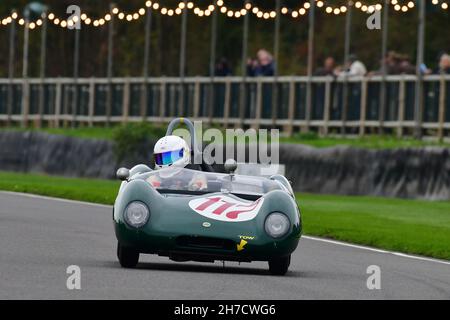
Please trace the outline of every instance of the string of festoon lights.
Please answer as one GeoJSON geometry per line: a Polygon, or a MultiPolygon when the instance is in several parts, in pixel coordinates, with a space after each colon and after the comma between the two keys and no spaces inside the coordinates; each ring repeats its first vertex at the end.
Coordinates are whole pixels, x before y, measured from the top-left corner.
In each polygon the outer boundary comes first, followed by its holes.
{"type": "MultiPolygon", "coordinates": [[[[80,18],[80,23],[90,26],[96,27],[100,27],[111,21],[114,15],[120,20],[128,22],[136,21],[147,14],[147,8],[166,16],[172,16],[181,15],[184,10],[190,10],[199,17],[208,17],[216,10],[230,18],[240,18],[251,12],[257,18],[266,20],[276,18],[277,14],[276,10],[263,10],[250,2],[245,3],[241,8],[233,9],[227,7],[224,0],[218,0],[203,7],[198,6],[191,1],[188,2],[180,1],[177,6],[170,8],[162,5],[158,2],[154,1],[146,1],[143,7],[134,12],[127,13],[116,7],[109,11],[99,18],[94,18],[82,12],[80,16],[74,16],[70,19],[59,17],[52,12],[34,21],[27,22],[15,12],[4,18],[0,19],[0,26],[6,26],[16,20],[19,25],[26,27],[32,30],[43,25],[43,18],[62,28],[72,28],[80,18]]],[[[315,0],[316,7],[321,8],[325,13],[335,15],[345,14],[349,7],[345,5],[338,6],[327,4],[325,0],[315,0]]],[[[294,9],[285,7],[281,7],[280,14],[294,18],[300,18],[306,14],[311,5],[310,1],[306,1],[298,8],[294,9]]],[[[361,11],[370,13],[382,9],[383,5],[379,3],[373,4],[368,4],[361,1],[351,1],[347,4],[353,6],[361,11]]],[[[415,7],[414,1],[390,0],[390,3],[397,12],[406,12],[415,7]]],[[[444,10],[448,10],[447,0],[431,0],[432,4],[439,7],[444,10]]]]}

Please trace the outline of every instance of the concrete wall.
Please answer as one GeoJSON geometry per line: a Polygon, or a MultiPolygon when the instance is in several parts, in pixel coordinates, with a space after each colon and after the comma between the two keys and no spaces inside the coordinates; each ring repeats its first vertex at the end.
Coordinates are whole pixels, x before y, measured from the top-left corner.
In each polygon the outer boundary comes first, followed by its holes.
{"type": "MultiPolygon", "coordinates": [[[[285,144],[280,146],[280,162],[286,165],[286,177],[292,181],[294,190],[305,192],[356,195],[376,195],[409,198],[422,198],[436,200],[450,200],[450,149],[438,147],[410,148],[383,150],[374,150],[346,147],[336,147],[319,149],[297,144],[285,144]]],[[[113,178],[118,167],[123,166],[130,167],[137,163],[148,163],[152,152],[152,142],[119,162],[116,156],[113,142],[93,139],[83,139],[33,132],[20,132],[2,131],[0,135],[0,170],[12,171],[48,173],[58,175],[103,178],[113,178]]]]}

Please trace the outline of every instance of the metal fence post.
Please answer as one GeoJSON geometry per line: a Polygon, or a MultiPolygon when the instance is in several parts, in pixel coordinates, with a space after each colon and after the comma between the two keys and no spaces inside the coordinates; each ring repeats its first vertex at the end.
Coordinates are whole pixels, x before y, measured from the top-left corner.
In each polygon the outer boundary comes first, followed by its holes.
{"type": "Polygon", "coordinates": [[[421,139],[422,135],[423,99],[423,74],[421,69],[424,59],[424,48],[425,26],[425,16],[426,0],[420,0],[419,7],[418,39],[417,44],[416,74],[416,88],[415,92],[416,96],[415,103],[415,139],[421,139]]]}
{"type": "MultiPolygon", "coordinates": [[[[112,111],[112,105],[113,101],[112,96],[112,91],[113,87],[112,83],[113,69],[113,62],[114,32],[114,16],[115,15],[111,14],[111,19],[108,26],[108,59],[107,70],[108,86],[106,106],[106,124],[108,127],[110,123],[110,119],[112,111]]],[[[110,12],[112,12],[115,6],[111,2],[110,7],[110,12]]]]}
{"type": "Polygon", "coordinates": [[[446,83],[444,78],[444,74],[441,74],[440,82],[439,101],[439,120],[438,135],[438,139],[442,142],[444,133],[445,111],[446,91],[446,83]]]}
{"type": "MultiPolygon", "coordinates": [[[[350,0],[347,4],[347,10],[345,24],[345,34],[344,55],[344,59],[345,63],[348,63],[350,54],[351,32],[351,28],[352,10],[353,2],[350,0]]],[[[342,121],[341,134],[344,135],[346,134],[346,122],[348,118],[348,111],[349,103],[348,98],[349,84],[347,71],[344,75],[343,83],[342,106],[342,121]]]]}
{"type": "Polygon", "coordinates": [[[208,117],[208,122],[210,126],[213,118],[214,109],[215,97],[215,89],[214,85],[215,71],[216,56],[217,36],[217,30],[218,8],[216,5],[212,13],[211,37],[210,57],[209,72],[210,79],[209,91],[209,101],[207,109],[208,117]]]}
{"type": "Polygon", "coordinates": [[[225,85],[225,89],[224,106],[224,110],[223,127],[226,129],[228,127],[229,115],[230,111],[231,95],[231,82],[227,79],[225,85]]]}
{"type": "Polygon", "coordinates": [[[60,81],[57,81],[56,85],[55,104],[54,128],[59,128],[60,124],[61,105],[62,93],[62,85],[60,81]]]}
{"type": "Polygon", "coordinates": [[[379,116],[379,133],[382,134],[384,133],[384,122],[386,111],[386,77],[387,73],[386,64],[387,43],[388,31],[388,21],[389,13],[388,11],[390,3],[390,0],[385,0],[383,7],[383,13],[382,48],[381,58],[382,63],[381,67],[382,75],[382,80],[380,84],[380,93],[379,116]]]}
{"type": "Polygon", "coordinates": [[[254,123],[252,127],[256,129],[257,131],[260,127],[261,120],[262,106],[262,89],[263,83],[262,85],[262,80],[259,76],[257,80],[256,97],[256,107],[254,123]]]}
{"type": "Polygon", "coordinates": [[[329,129],[330,112],[331,100],[331,83],[333,80],[332,78],[327,80],[325,84],[325,99],[324,112],[324,116],[323,133],[325,136],[328,135],[329,129]]]}
{"type": "Polygon", "coordinates": [[[274,69],[274,74],[272,86],[272,102],[271,115],[272,127],[275,127],[277,118],[278,104],[278,77],[279,67],[278,69],[279,63],[279,45],[280,27],[281,11],[280,5],[280,0],[276,0],[276,4],[275,13],[276,11],[274,34],[274,58],[275,62],[274,69]]]}
{"type": "Polygon", "coordinates": [[[148,6],[146,10],[145,33],[144,55],[143,74],[143,82],[141,88],[141,97],[140,114],[144,122],[147,116],[148,100],[148,88],[149,60],[151,40],[152,24],[152,8],[148,6]]]}
{"type": "Polygon", "coordinates": [[[76,121],[77,119],[79,98],[78,95],[78,85],[79,63],[79,44],[80,30],[75,28],[74,31],[75,32],[74,37],[74,62],[73,79],[74,83],[73,84],[73,92],[72,115],[72,121],[71,125],[73,129],[76,125],[76,121]]]}
{"type": "Polygon", "coordinates": [[[314,59],[314,34],[315,12],[315,0],[310,0],[309,16],[308,39],[308,59],[307,72],[308,78],[306,96],[305,124],[305,125],[302,131],[306,132],[309,131],[309,127],[311,118],[312,100],[312,79],[314,59]]]}
{"type": "Polygon", "coordinates": [[[290,138],[291,137],[293,133],[293,123],[295,115],[295,84],[294,80],[291,80],[289,84],[288,113],[288,119],[287,134],[290,138]]]}
{"type": "Polygon", "coordinates": [[[398,123],[397,136],[402,138],[403,134],[403,125],[405,110],[405,83],[404,76],[402,76],[402,77],[399,84],[399,106],[398,123]]]}
{"type": "MultiPolygon", "coordinates": [[[[13,88],[14,66],[15,51],[16,41],[15,43],[16,35],[16,19],[13,19],[10,24],[9,43],[9,48],[8,71],[8,78],[9,80],[7,96],[7,126],[11,126],[11,119],[13,108],[13,92],[14,92],[13,88]]],[[[16,15],[16,11],[13,9],[11,12],[11,16],[16,15]]]]}
{"type": "Polygon", "coordinates": [[[367,78],[363,78],[362,80],[361,87],[361,101],[360,122],[359,135],[364,137],[365,133],[365,122],[366,118],[367,102],[367,95],[368,83],[367,78]]]}
{"type": "Polygon", "coordinates": [[[194,102],[193,115],[194,119],[198,118],[199,114],[200,104],[200,83],[198,79],[195,79],[194,90],[194,102]]]}
{"type": "Polygon", "coordinates": [[[128,76],[125,80],[124,85],[123,92],[122,111],[122,123],[126,123],[128,120],[130,104],[130,80],[128,76]]]}
{"type": "Polygon", "coordinates": [[[160,122],[162,122],[164,117],[164,113],[166,101],[166,83],[164,78],[161,78],[160,94],[159,107],[159,112],[160,122]]]}
{"type": "Polygon", "coordinates": [[[187,22],[187,17],[188,11],[187,6],[187,2],[188,1],[184,0],[184,8],[182,13],[180,46],[180,55],[179,70],[180,82],[179,93],[180,97],[179,110],[179,114],[184,117],[185,107],[186,91],[184,82],[186,65],[186,44],[187,22]]]}
{"type": "MultiPolygon", "coordinates": [[[[248,38],[249,18],[250,14],[248,11],[243,18],[243,32],[242,43],[241,64],[242,80],[240,85],[239,104],[239,116],[241,128],[244,123],[246,104],[247,104],[246,84],[247,80],[247,62],[248,38]]],[[[247,0],[245,0],[244,6],[247,7],[247,3],[251,3],[247,0]]]]}
{"type": "Polygon", "coordinates": [[[89,93],[88,112],[88,126],[91,127],[93,126],[93,121],[95,106],[95,78],[91,78],[90,80],[89,87],[89,93]]]}
{"type": "Polygon", "coordinates": [[[47,14],[45,10],[42,14],[41,38],[41,45],[40,68],[40,74],[39,97],[39,107],[38,116],[37,127],[40,128],[43,120],[45,91],[44,92],[45,87],[44,82],[46,62],[46,56],[47,22],[47,14]]]}
{"type": "Polygon", "coordinates": [[[29,19],[28,14],[25,15],[24,34],[23,57],[23,63],[22,68],[23,66],[22,75],[23,79],[22,84],[22,113],[21,111],[22,116],[21,127],[28,127],[29,99],[29,89],[28,74],[29,40],[29,19]]]}

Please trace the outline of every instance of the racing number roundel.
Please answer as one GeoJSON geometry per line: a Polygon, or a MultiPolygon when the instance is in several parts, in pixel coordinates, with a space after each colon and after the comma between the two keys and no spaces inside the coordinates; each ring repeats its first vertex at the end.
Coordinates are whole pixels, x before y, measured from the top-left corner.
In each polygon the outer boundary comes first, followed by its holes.
{"type": "Polygon", "coordinates": [[[191,200],[189,203],[190,208],[199,214],[206,217],[217,220],[229,222],[238,222],[251,220],[257,215],[262,205],[264,199],[260,198],[253,202],[241,200],[221,195],[216,195],[212,196],[204,197],[191,200]]]}

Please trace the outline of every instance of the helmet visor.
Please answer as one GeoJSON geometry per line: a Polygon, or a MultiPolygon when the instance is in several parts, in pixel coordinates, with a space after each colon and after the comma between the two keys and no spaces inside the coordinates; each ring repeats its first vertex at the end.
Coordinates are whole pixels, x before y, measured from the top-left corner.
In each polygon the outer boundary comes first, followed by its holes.
{"type": "Polygon", "coordinates": [[[183,158],[184,151],[183,149],[179,149],[179,150],[163,152],[154,154],[155,163],[158,165],[169,165],[183,158]]]}

